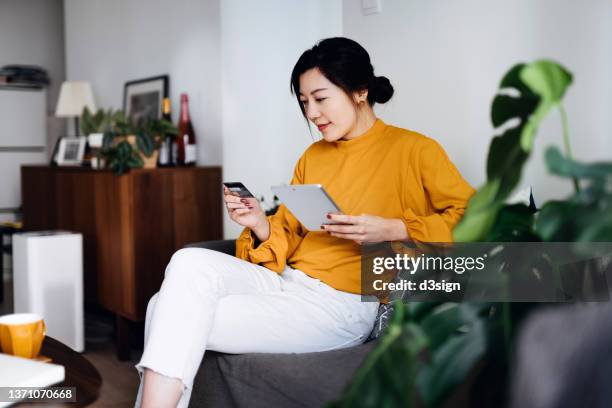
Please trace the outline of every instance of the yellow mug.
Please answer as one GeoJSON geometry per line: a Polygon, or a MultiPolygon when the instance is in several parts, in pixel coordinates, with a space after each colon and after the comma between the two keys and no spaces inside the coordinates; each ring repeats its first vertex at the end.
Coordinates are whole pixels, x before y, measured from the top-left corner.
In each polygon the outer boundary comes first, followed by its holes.
{"type": "Polygon", "coordinates": [[[0,345],[3,353],[31,359],[38,357],[46,332],[46,326],[41,316],[36,314],[26,313],[19,313],[6,315],[0,317],[0,345]]]}

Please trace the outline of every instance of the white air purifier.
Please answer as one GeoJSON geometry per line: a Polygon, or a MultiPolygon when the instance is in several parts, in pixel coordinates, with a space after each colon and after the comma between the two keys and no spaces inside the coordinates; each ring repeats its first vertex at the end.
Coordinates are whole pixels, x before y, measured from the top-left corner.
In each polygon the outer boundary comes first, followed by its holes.
{"type": "Polygon", "coordinates": [[[46,326],[46,334],[63,343],[78,352],[84,351],[84,322],[82,234],[63,231],[43,231],[13,234],[13,265],[14,313],[35,313],[43,316],[46,326]]]}

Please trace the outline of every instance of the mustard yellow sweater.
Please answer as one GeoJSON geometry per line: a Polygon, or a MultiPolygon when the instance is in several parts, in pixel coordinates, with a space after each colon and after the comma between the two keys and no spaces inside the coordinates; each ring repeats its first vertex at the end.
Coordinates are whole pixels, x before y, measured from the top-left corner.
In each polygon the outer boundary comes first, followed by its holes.
{"type": "MultiPolygon", "coordinates": [[[[364,134],[352,140],[340,140],[332,143],[322,140],[312,144],[297,162],[291,184],[321,184],[345,214],[354,215],[367,214],[402,219],[412,240],[423,242],[452,242],[452,227],[459,221],[474,190],[463,178],[437,142],[419,133],[387,125],[378,118],[373,126],[364,134]]],[[[360,294],[360,246],[353,241],[332,237],[326,231],[307,231],[285,206],[281,205],[276,214],[270,217],[270,238],[255,247],[254,234],[246,227],[236,242],[236,256],[281,273],[287,264],[339,290],[360,294]]]]}

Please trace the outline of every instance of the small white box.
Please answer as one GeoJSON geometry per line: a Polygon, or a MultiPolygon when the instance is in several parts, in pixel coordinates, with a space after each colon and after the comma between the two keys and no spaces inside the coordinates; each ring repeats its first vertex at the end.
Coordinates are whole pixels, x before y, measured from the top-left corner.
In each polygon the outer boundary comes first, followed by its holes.
{"type": "Polygon", "coordinates": [[[34,313],[42,315],[45,321],[47,334],[78,352],[84,351],[83,270],[82,247],[82,234],[64,231],[43,231],[13,234],[14,313],[34,313]]]}

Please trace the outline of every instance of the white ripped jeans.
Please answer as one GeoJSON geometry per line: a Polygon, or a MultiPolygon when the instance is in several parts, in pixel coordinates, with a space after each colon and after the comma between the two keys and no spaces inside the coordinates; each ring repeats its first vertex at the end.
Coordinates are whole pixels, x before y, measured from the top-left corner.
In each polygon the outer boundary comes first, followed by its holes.
{"type": "MultiPolygon", "coordinates": [[[[229,353],[300,353],[331,350],[360,344],[366,339],[374,324],[378,307],[378,302],[362,302],[361,295],[340,291],[289,266],[280,274],[258,265],[215,251],[199,248],[189,248],[176,251],[167,267],[164,280],[159,292],[150,299],[146,315],[144,353],[136,367],[141,376],[145,367],[165,376],[180,379],[185,387],[178,407],[188,407],[193,382],[206,349],[229,353]]],[[[140,408],[142,381],[135,406],[140,408]]]]}

